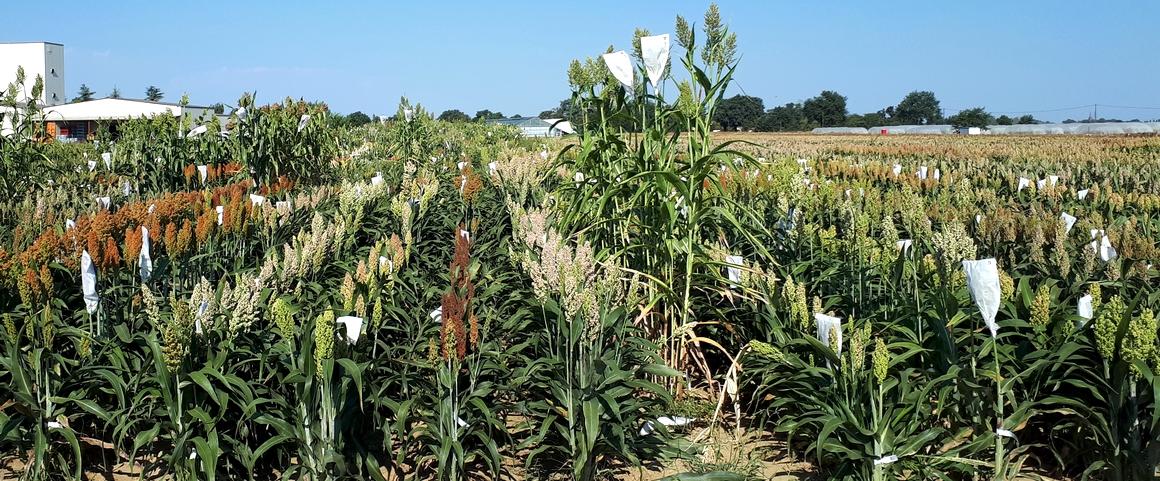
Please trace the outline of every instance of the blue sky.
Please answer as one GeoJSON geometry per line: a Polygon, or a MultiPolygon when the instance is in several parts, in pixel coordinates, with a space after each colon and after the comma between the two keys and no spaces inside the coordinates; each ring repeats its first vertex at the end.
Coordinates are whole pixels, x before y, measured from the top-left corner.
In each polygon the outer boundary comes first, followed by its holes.
{"type": "MultiPolygon", "coordinates": [[[[654,33],[670,32],[677,13],[699,23],[708,2],[683,1],[505,2],[462,1],[352,2],[197,1],[169,2],[127,0],[101,3],[62,1],[50,6],[22,1],[0,31],[0,41],[50,41],[66,44],[66,87],[71,96],[83,82],[103,97],[116,85],[126,97],[141,97],[147,85],[158,85],[172,101],[187,92],[195,104],[233,103],[243,91],[257,91],[261,102],[289,96],[325,101],[338,112],[393,113],[402,94],[436,112],[455,107],[470,114],[485,108],[511,114],[536,115],[569,95],[565,69],[570,59],[601,53],[609,44],[628,49],[634,27],[646,27],[654,33]]],[[[718,2],[724,19],[737,34],[741,61],[734,90],[764,98],[767,107],[808,98],[827,88],[846,94],[851,112],[875,111],[898,102],[909,90],[933,90],[948,112],[979,105],[996,112],[1039,111],[1099,103],[1101,116],[1160,118],[1160,110],[1113,108],[1117,106],[1160,107],[1160,2],[1152,0],[1058,1],[725,1],[718,2]]],[[[1035,113],[1043,119],[1086,118],[1089,109],[1035,113]]]]}

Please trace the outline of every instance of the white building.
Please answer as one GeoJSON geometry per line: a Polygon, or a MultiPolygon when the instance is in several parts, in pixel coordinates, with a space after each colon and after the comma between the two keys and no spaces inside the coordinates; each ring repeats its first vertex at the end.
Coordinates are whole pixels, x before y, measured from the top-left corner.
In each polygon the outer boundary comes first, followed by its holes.
{"type": "Polygon", "coordinates": [[[38,75],[44,80],[44,91],[39,100],[40,104],[50,106],[58,105],[66,102],[64,71],[64,45],[47,42],[25,42],[23,43],[0,43],[0,89],[6,90],[9,85],[15,82],[18,68],[23,67],[26,78],[21,100],[26,100],[38,75]]]}
{"type": "Polygon", "coordinates": [[[553,123],[534,117],[512,117],[514,118],[486,120],[489,123],[517,127],[525,137],[558,137],[571,132],[572,128],[570,123],[563,122],[553,123]],[[567,127],[568,131],[563,130],[567,127]]]}
{"type": "Polygon", "coordinates": [[[215,114],[212,108],[188,105],[184,106],[175,103],[155,102],[143,100],[106,98],[73,103],[45,108],[40,114],[48,126],[49,134],[62,140],[86,140],[96,129],[98,121],[108,125],[115,131],[117,123],[131,119],[146,118],[162,115],[189,118],[189,124],[186,129],[211,121],[215,114]]]}

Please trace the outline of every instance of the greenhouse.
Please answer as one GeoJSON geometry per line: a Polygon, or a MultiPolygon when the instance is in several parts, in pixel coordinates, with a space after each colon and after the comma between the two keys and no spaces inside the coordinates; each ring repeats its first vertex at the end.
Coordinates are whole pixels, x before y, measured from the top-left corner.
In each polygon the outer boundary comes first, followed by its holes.
{"type": "Polygon", "coordinates": [[[939,135],[944,134],[951,134],[955,133],[955,128],[950,125],[899,125],[895,126],[878,126],[867,129],[871,133],[886,135],[913,134],[939,135]]]}
{"type": "Polygon", "coordinates": [[[867,129],[859,127],[819,127],[821,128],[816,128],[811,131],[812,134],[827,135],[851,134],[862,135],[869,133],[867,129]]]}
{"type": "Polygon", "coordinates": [[[1106,122],[1104,123],[1083,123],[1049,124],[1003,125],[993,125],[987,127],[991,134],[1022,135],[1114,135],[1160,133],[1160,123],[1124,122],[1106,122]]]}

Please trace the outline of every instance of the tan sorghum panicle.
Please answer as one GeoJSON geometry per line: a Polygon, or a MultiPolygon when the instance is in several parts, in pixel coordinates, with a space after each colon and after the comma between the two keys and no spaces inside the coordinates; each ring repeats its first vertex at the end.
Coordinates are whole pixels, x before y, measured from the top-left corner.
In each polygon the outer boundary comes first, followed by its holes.
{"type": "Polygon", "coordinates": [[[356,316],[365,319],[367,318],[367,307],[366,300],[363,294],[361,293],[357,294],[357,299],[355,303],[354,310],[356,316]]]}
{"type": "Polygon", "coordinates": [[[161,328],[160,310],[156,299],[149,288],[146,284],[141,284],[140,288],[143,308],[144,313],[151,324],[157,328],[161,328]]]}
{"type": "Polygon", "coordinates": [[[1057,226],[1053,235],[1052,252],[1051,258],[1054,266],[1059,273],[1061,278],[1066,280],[1070,272],[1071,259],[1066,247],[1067,235],[1066,227],[1061,221],[1057,226]]]}
{"type": "Polygon", "coordinates": [[[1031,237],[1028,242],[1029,256],[1029,260],[1036,266],[1042,269],[1047,267],[1043,251],[1043,247],[1046,242],[1045,235],[1041,227],[1037,225],[1034,229],[1031,237]]]}
{"type": "Polygon", "coordinates": [[[1105,275],[1108,280],[1114,282],[1120,280],[1122,274],[1121,271],[1121,264],[1119,259],[1114,259],[1106,264],[1105,269],[1105,275]]]}
{"type": "Polygon", "coordinates": [[[343,311],[350,312],[354,309],[355,293],[356,289],[353,277],[348,271],[344,277],[340,289],[340,295],[343,302],[343,311]]]}
{"type": "Polygon", "coordinates": [[[212,328],[212,320],[217,310],[217,303],[213,286],[209,282],[205,277],[202,277],[191,294],[190,303],[190,308],[193,313],[195,320],[200,320],[204,329],[208,329],[212,328]]]}
{"type": "Polygon", "coordinates": [[[356,272],[355,277],[359,283],[366,284],[369,282],[370,270],[366,261],[360,259],[360,260],[356,267],[356,272]]]}

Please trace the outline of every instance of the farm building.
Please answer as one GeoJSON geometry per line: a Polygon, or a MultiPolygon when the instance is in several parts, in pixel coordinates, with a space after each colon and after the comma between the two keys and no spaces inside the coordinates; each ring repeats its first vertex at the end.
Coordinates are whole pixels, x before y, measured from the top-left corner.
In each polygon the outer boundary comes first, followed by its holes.
{"type": "MultiPolygon", "coordinates": [[[[488,120],[488,123],[513,126],[519,128],[524,137],[557,137],[571,132],[565,132],[561,124],[556,124],[553,128],[553,124],[545,120],[533,117],[512,117],[514,118],[488,120]]],[[[568,128],[572,129],[569,123],[568,128]]]]}
{"type": "MultiPolygon", "coordinates": [[[[15,81],[18,68],[23,68],[25,75],[25,91],[18,94],[23,96],[28,95],[36,78],[41,77],[44,82],[44,90],[38,101],[39,105],[53,106],[66,102],[64,76],[64,47],[60,44],[45,42],[22,42],[20,43],[0,43],[0,89],[5,89],[15,81]]],[[[18,97],[18,101],[26,100],[26,97],[18,97]]]]}
{"type": "Polygon", "coordinates": [[[50,107],[43,109],[42,117],[48,126],[49,134],[61,140],[86,140],[95,130],[98,122],[110,122],[114,131],[118,122],[138,118],[161,115],[180,116],[188,116],[193,119],[208,119],[215,115],[212,108],[142,100],[105,98],[50,107]]]}

